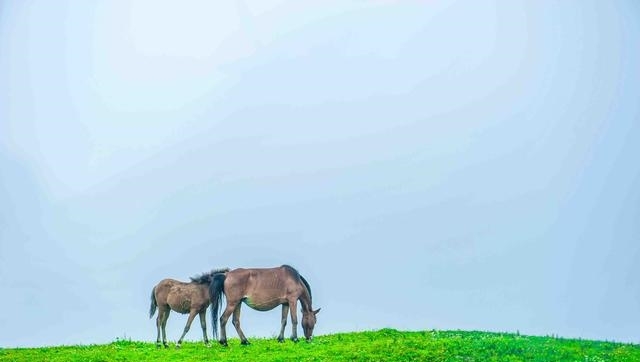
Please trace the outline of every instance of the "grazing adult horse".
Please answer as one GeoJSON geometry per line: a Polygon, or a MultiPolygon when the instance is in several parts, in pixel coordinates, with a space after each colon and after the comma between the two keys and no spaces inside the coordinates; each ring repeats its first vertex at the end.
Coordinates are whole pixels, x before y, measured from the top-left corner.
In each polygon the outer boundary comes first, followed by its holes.
{"type": "Polygon", "coordinates": [[[291,340],[297,343],[297,326],[298,322],[296,307],[299,299],[302,306],[302,325],[305,337],[309,341],[312,337],[313,330],[316,323],[316,315],[321,309],[313,311],[311,291],[309,284],[292,266],[284,265],[279,267],[259,269],[235,269],[226,273],[214,275],[210,288],[210,293],[213,329],[217,329],[218,315],[221,308],[222,293],[226,296],[227,305],[219,320],[221,332],[220,344],[227,346],[226,325],[229,317],[233,314],[233,324],[241,340],[241,344],[245,345],[249,344],[240,326],[240,318],[241,302],[258,311],[268,311],[282,304],[281,330],[278,339],[279,343],[284,341],[284,331],[289,311],[291,315],[292,329],[291,340]]]}
{"type": "MultiPolygon", "coordinates": [[[[210,305],[209,292],[210,285],[216,275],[230,270],[227,268],[224,269],[218,269],[195,277],[191,277],[191,282],[187,283],[172,279],[164,279],[157,284],[152,290],[149,317],[152,318],[155,313],[157,306],[159,310],[156,321],[157,331],[157,340],[156,345],[160,348],[160,334],[162,329],[162,343],[166,349],[168,346],[166,339],[166,325],[171,309],[182,314],[190,313],[183,332],[175,347],[180,348],[183,339],[190,328],[190,326],[196,314],[199,314],[205,345],[209,345],[206,329],[206,308],[210,305]]],[[[214,338],[217,334],[217,329],[214,327],[214,338]]]]}

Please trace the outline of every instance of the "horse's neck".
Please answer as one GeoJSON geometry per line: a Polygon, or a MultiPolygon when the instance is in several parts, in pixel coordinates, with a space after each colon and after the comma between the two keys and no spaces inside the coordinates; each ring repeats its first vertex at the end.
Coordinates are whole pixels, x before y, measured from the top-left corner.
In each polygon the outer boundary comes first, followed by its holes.
{"type": "Polygon", "coordinates": [[[304,311],[312,311],[312,303],[311,298],[305,286],[304,290],[300,296],[299,299],[300,302],[304,311]]]}

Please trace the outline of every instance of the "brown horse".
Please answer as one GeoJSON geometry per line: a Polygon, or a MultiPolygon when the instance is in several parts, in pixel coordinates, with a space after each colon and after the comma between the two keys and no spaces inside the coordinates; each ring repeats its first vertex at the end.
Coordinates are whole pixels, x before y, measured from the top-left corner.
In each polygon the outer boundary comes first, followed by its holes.
{"type": "Polygon", "coordinates": [[[218,321],[217,317],[221,308],[222,293],[226,297],[227,305],[219,320],[221,332],[220,344],[227,346],[226,325],[228,319],[233,313],[233,324],[244,346],[249,343],[240,327],[240,318],[241,302],[258,311],[268,311],[282,304],[281,330],[278,339],[279,343],[284,341],[284,331],[287,320],[287,313],[291,312],[292,331],[291,340],[297,343],[297,326],[298,322],[296,306],[299,299],[302,305],[302,325],[305,337],[309,341],[312,337],[314,327],[316,323],[316,315],[320,310],[312,310],[312,304],[311,289],[306,280],[291,266],[285,265],[279,267],[266,269],[237,269],[221,274],[216,274],[210,286],[210,293],[213,327],[216,331],[218,321]]]}
{"type": "MultiPolygon", "coordinates": [[[[175,347],[180,348],[182,340],[190,328],[190,326],[196,314],[199,314],[205,345],[209,345],[206,329],[206,318],[205,320],[206,309],[210,303],[208,291],[215,275],[228,271],[228,268],[215,270],[195,277],[191,277],[191,282],[187,283],[172,279],[165,279],[159,282],[153,289],[151,295],[151,301],[149,317],[152,318],[155,313],[156,307],[160,307],[156,321],[157,331],[157,347],[160,347],[160,334],[162,329],[162,342],[165,348],[168,347],[166,339],[166,325],[171,309],[182,314],[190,313],[186,325],[182,334],[175,347]]],[[[214,327],[214,338],[217,331],[214,327]]]]}

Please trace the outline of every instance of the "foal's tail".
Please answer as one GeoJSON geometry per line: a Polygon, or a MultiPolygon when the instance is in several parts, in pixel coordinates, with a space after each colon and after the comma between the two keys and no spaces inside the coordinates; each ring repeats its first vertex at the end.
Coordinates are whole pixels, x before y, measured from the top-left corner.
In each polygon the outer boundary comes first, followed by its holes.
{"type": "Polygon", "coordinates": [[[226,278],[226,273],[217,273],[213,276],[213,280],[209,287],[209,292],[211,304],[211,309],[212,323],[213,335],[215,339],[217,339],[218,333],[218,317],[221,307],[222,300],[222,296],[224,292],[224,282],[226,278]]]}
{"type": "Polygon", "coordinates": [[[151,295],[151,301],[149,313],[149,318],[152,318],[156,311],[157,305],[156,299],[155,296],[155,286],[152,290],[151,295]]]}

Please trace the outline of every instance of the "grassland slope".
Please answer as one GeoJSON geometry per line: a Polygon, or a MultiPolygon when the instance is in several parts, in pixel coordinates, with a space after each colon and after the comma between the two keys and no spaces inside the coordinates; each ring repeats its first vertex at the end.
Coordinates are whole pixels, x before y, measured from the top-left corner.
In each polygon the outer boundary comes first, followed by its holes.
{"type": "Polygon", "coordinates": [[[251,339],[251,346],[241,346],[238,340],[231,340],[227,348],[216,345],[209,349],[197,342],[184,343],[182,349],[157,349],[153,343],[121,340],[104,345],[69,346],[30,348],[0,349],[0,361],[159,361],[174,361],[178,362],[195,361],[458,361],[462,362],[511,361],[570,361],[591,362],[618,361],[625,362],[640,361],[640,345],[596,341],[524,336],[513,334],[466,331],[438,331],[404,332],[388,329],[376,331],[336,334],[316,337],[312,343],[301,342],[296,344],[289,341],[281,344],[273,339],[251,339]]]}

